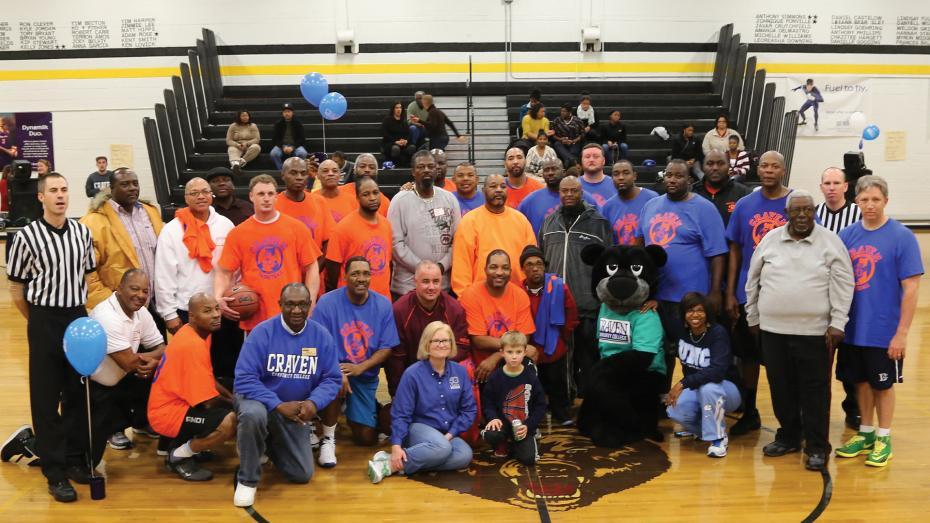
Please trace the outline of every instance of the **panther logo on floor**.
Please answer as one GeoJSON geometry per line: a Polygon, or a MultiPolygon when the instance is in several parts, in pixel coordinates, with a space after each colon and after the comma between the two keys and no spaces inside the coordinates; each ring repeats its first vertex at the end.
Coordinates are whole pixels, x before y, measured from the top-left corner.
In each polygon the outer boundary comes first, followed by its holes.
{"type": "Polygon", "coordinates": [[[538,501],[543,501],[549,511],[561,512],[588,506],[605,495],[635,487],[658,477],[670,468],[670,461],[663,450],[651,442],[641,441],[619,449],[598,448],[572,428],[558,427],[538,439],[540,459],[532,472],[514,459],[493,459],[487,449],[477,452],[466,474],[456,473],[440,473],[418,474],[410,477],[426,484],[528,509],[536,510],[538,501]]]}

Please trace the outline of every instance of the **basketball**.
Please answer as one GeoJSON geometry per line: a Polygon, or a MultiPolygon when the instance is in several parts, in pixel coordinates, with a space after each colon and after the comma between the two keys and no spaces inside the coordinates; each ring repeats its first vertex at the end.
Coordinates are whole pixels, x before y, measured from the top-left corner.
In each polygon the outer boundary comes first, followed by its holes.
{"type": "Polygon", "coordinates": [[[229,297],[234,299],[228,303],[228,307],[240,314],[240,319],[247,319],[257,312],[259,307],[259,296],[254,290],[243,284],[236,284],[224,294],[224,297],[229,297]]]}

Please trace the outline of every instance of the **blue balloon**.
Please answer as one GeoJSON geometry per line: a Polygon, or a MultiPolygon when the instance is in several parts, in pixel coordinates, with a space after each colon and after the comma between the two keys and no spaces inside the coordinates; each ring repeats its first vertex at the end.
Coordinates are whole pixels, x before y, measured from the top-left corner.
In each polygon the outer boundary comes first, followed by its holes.
{"type": "Polygon", "coordinates": [[[312,72],[304,76],[300,83],[300,90],[302,95],[308,102],[314,106],[319,106],[322,99],[329,91],[328,81],[320,73],[312,72]]]}
{"type": "Polygon", "coordinates": [[[346,113],[347,107],[347,101],[344,96],[337,92],[332,92],[327,94],[326,94],[320,102],[319,109],[322,116],[327,120],[336,120],[340,118],[346,113]]]}
{"type": "Polygon", "coordinates": [[[67,360],[78,373],[83,376],[89,376],[96,370],[106,355],[107,341],[106,334],[100,323],[93,319],[86,317],[75,319],[67,328],[62,342],[67,360]]]}
{"type": "Polygon", "coordinates": [[[871,141],[876,139],[880,134],[879,128],[876,125],[872,124],[864,128],[862,135],[865,140],[871,141]]]}
{"type": "Polygon", "coordinates": [[[644,166],[651,167],[656,165],[656,161],[652,159],[647,159],[643,161],[642,165],[644,166]]]}

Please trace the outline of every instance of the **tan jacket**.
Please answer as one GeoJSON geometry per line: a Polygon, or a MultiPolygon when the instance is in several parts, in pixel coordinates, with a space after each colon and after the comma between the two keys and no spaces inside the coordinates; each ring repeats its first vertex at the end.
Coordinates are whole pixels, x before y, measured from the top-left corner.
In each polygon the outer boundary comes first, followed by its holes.
{"type": "MultiPolygon", "coordinates": [[[[93,200],[88,214],[79,221],[89,228],[92,235],[97,267],[96,271],[88,274],[86,278],[88,289],[87,309],[91,309],[108,298],[112,292],[116,290],[123,273],[132,268],[141,268],[140,263],[128,232],[114,209],[107,202],[111,195],[101,193],[101,196],[93,200]]],[[[154,228],[157,237],[163,226],[159,210],[155,206],[140,200],[154,228]]]]}

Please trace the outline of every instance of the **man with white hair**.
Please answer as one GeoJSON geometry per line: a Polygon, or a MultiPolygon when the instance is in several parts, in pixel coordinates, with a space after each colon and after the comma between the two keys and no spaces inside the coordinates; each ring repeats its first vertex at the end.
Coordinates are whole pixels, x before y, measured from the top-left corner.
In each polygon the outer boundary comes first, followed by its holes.
{"type": "Polygon", "coordinates": [[[805,444],[807,470],[824,470],[830,449],[829,439],[830,373],[833,352],[843,338],[854,289],[852,263],[843,243],[837,236],[815,222],[813,197],[808,191],[796,190],[787,196],[786,208],[788,223],[771,231],[761,240],[752,256],[745,287],[747,323],[754,332],[759,333],[772,399],[773,410],[780,425],[774,440],[762,449],[766,456],[777,457],[800,450],[802,438],[805,444]]]}

